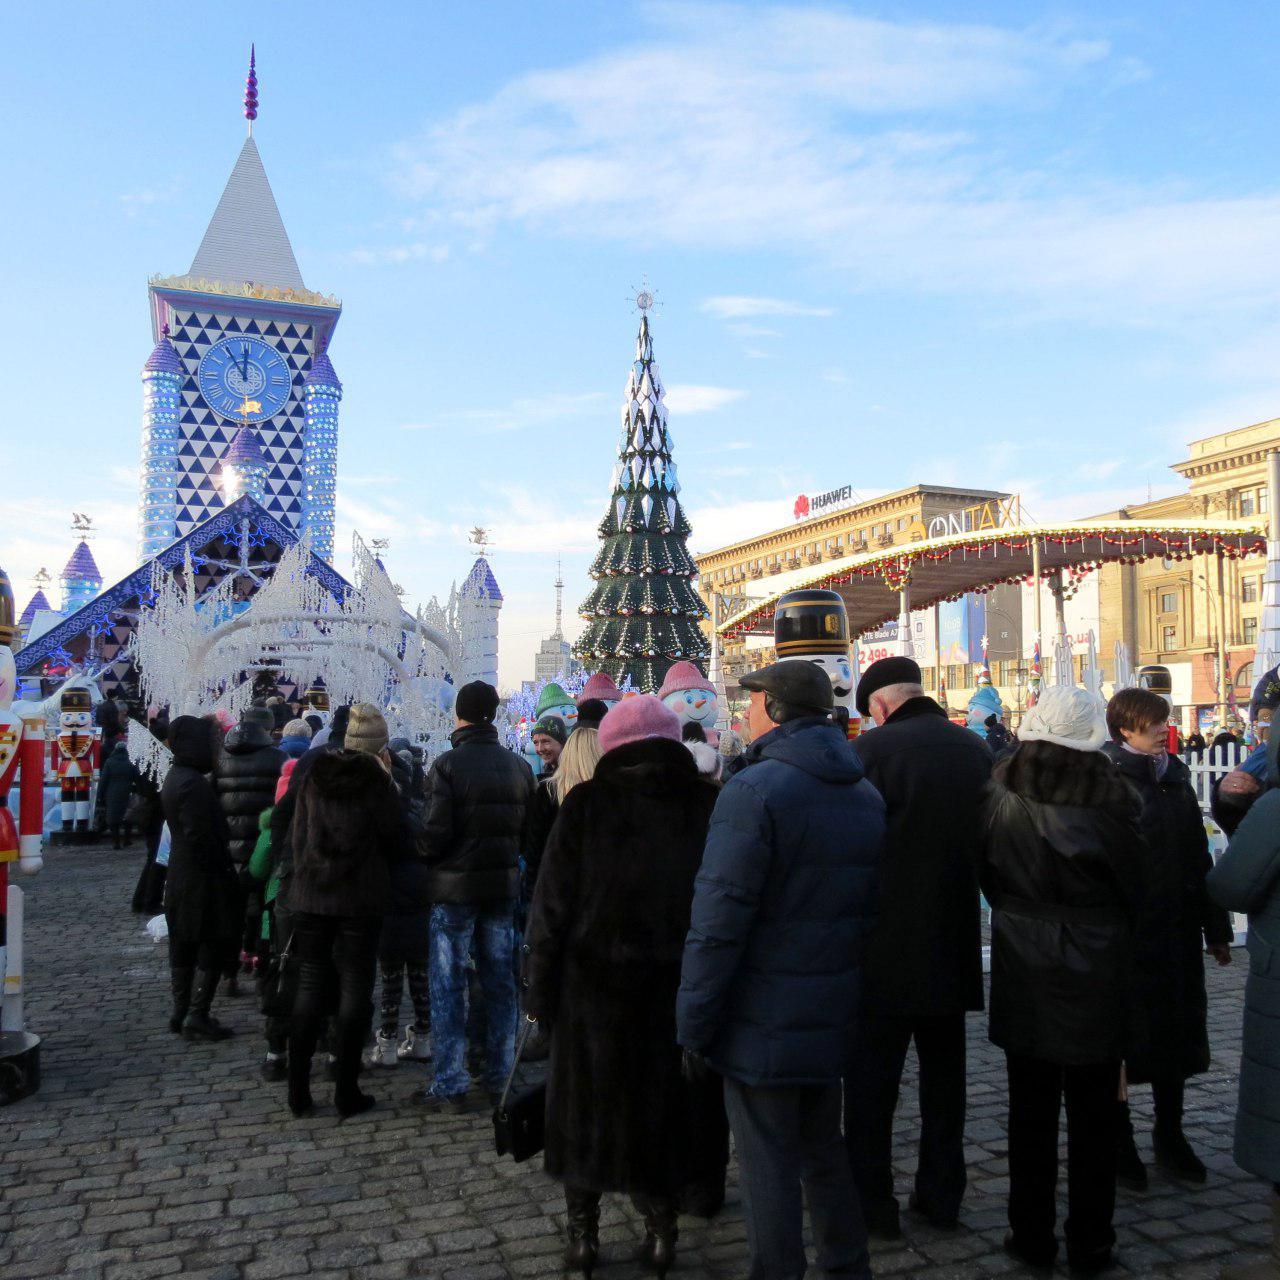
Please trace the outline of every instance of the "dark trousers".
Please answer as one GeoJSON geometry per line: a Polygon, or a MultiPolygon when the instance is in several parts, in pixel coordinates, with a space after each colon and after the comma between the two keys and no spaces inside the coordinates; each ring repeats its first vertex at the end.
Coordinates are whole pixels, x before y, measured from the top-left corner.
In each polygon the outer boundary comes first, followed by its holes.
{"type": "Polygon", "coordinates": [[[752,1087],[727,1078],[724,1083],[726,1109],[739,1157],[739,1178],[750,1251],[749,1280],[797,1280],[805,1274],[807,1263],[803,1243],[802,1187],[808,1207],[819,1269],[832,1280],[869,1280],[871,1275],[865,1226],[840,1133],[840,1084],[794,1087],[752,1087]]]}
{"type": "MultiPolygon", "coordinates": [[[[278,899],[268,908],[270,915],[270,933],[267,945],[276,956],[282,955],[289,943],[293,929],[293,914],[280,906],[278,899]]],[[[268,1053],[282,1056],[287,1052],[292,1013],[280,1015],[267,1015],[263,1021],[268,1053]]],[[[268,975],[265,964],[259,974],[260,983],[268,975]]]]}
{"type": "Polygon", "coordinates": [[[966,1097],[965,1015],[961,1014],[936,1017],[903,1017],[863,1016],[858,1023],[850,1073],[845,1080],[845,1135],[854,1179],[868,1216],[896,1202],[891,1162],[894,1118],[908,1048],[914,1038],[919,1065],[920,1140],[915,1189],[919,1209],[942,1220],[956,1217],[967,1182],[964,1149],[966,1097]]]}
{"type": "Polygon", "coordinates": [[[293,946],[299,958],[298,984],[289,1032],[290,1078],[305,1081],[328,1005],[327,994],[331,974],[336,974],[337,1004],[334,1032],[335,1078],[339,1094],[355,1092],[362,1049],[371,1029],[377,951],[381,922],[379,918],[323,916],[299,912],[293,914],[293,946]]]}
{"type": "Polygon", "coordinates": [[[171,931],[167,938],[170,965],[171,969],[197,969],[213,973],[219,970],[225,958],[227,951],[225,940],[192,938],[181,934],[176,935],[171,931]]]}
{"type": "Polygon", "coordinates": [[[1063,1226],[1069,1258],[1082,1262],[1107,1253],[1116,1240],[1112,1222],[1115,1204],[1116,1164],[1114,1120],[1120,1063],[1067,1066],[1008,1053],[1009,1111],[1008,1141],[1010,1186],[1009,1221],[1017,1248],[1027,1258],[1051,1260],[1057,1251],[1055,1236],[1059,1117],[1064,1096],[1067,1116],[1068,1216],[1063,1226]]]}

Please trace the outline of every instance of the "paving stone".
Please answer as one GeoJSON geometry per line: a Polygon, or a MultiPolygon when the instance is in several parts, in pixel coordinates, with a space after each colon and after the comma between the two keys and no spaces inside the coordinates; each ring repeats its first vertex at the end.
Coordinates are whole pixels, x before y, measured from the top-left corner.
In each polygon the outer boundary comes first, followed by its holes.
{"type": "MultiPolygon", "coordinates": [[[[374,1111],[339,1126],[328,1085],[316,1081],[317,1114],[298,1122],[287,1111],[283,1086],[266,1084],[256,1075],[264,1047],[254,999],[217,1000],[217,1012],[238,1034],[226,1043],[193,1046],[167,1033],[167,962],[127,907],[141,861],[140,851],[90,847],[57,851],[27,889],[28,1020],[45,1037],[42,1092],[0,1114],[21,1140],[0,1148],[0,1280],[136,1280],[180,1274],[188,1280],[534,1280],[562,1274],[563,1193],[534,1160],[521,1167],[495,1157],[488,1115],[427,1117],[409,1101],[429,1077],[418,1067],[379,1073],[365,1084],[380,1100],[374,1111]]],[[[1154,1168],[1146,1196],[1119,1195],[1117,1218],[1121,1275],[1210,1280],[1231,1260],[1254,1260],[1269,1236],[1270,1212],[1266,1189],[1240,1172],[1230,1160],[1245,967],[1209,968],[1211,1069],[1187,1089],[1187,1132],[1211,1170],[1202,1189],[1173,1184],[1154,1168]]],[[[984,1018],[969,1018],[968,1188],[958,1233],[940,1233],[904,1211],[904,1240],[872,1248],[876,1275],[951,1280],[1026,1276],[1002,1251],[1008,1186],[1004,1063],[987,1039],[984,1018]]],[[[745,1272],[746,1236],[735,1172],[731,1169],[726,1210],[714,1223],[682,1218],[679,1272],[693,1280],[736,1280],[745,1272]]],[[[602,1207],[603,1265],[616,1280],[638,1280],[633,1254],[643,1230],[628,1201],[607,1196],[602,1207]]],[[[918,1147],[917,1071],[910,1055],[894,1149],[897,1190],[905,1208],[918,1147]]],[[[1150,1089],[1133,1090],[1140,1145],[1149,1152],[1150,1089]]]]}

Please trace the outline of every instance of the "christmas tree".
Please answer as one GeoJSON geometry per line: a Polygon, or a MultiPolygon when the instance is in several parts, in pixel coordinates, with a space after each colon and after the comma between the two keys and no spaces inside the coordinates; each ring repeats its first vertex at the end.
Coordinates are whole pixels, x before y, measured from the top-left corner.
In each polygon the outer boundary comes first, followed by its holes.
{"type": "Polygon", "coordinates": [[[708,614],[692,583],[697,567],[686,546],[691,529],[678,499],[679,485],[664,400],[664,390],[653,354],[647,312],[651,300],[646,293],[639,299],[642,313],[634,361],[627,384],[618,457],[613,473],[611,505],[599,526],[600,549],[590,571],[596,584],[580,608],[588,624],[573,651],[587,670],[603,670],[620,683],[628,676],[635,688],[645,692],[656,692],[673,661],[690,660],[705,666],[709,645],[698,623],[708,614]]]}

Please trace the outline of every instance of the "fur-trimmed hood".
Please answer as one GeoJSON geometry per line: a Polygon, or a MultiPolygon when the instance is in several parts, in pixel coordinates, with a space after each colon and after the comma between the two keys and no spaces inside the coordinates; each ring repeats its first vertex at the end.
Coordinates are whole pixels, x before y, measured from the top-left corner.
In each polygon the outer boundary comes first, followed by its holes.
{"type": "Polygon", "coordinates": [[[1100,751],[1082,751],[1045,741],[1023,742],[1013,754],[995,765],[992,775],[992,782],[1023,798],[1043,804],[1111,809],[1123,815],[1136,813],[1139,803],[1137,795],[1109,758],[1100,751]]]}
{"type": "Polygon", "coordinates": [[[389,794],[390,775],[377,758],[366,753],[344,749],[323,754],[316,761],[311,771],[314,786],[329,800],[341,802],[371,791],[389,794]]]}

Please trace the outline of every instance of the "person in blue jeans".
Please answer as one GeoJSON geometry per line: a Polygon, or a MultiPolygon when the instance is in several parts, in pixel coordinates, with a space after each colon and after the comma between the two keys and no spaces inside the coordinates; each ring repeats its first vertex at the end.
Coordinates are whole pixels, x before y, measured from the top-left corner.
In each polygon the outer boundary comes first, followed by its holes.
{"type": "Polygon", "coordinates": [[[456,729],[451,738],[452,749],[437,758],[427,775],[425,812],[419,848],[428,865],[431,941],[429,974],[435,1078],[419,1100],[434,1111],[465,1111],[471,1082],[465,1060],[469,970],[473,960],[485,1005],[484,1084],[492,1102],[497,1100],[512,1065],[517,1017],[516,986],[512,966],[521,838],[534,783],[531,768],[521,757],[501,746],[493,722],[500,702],[495,688],[478,680],[459,689],[455,704],[456,729]]]}

